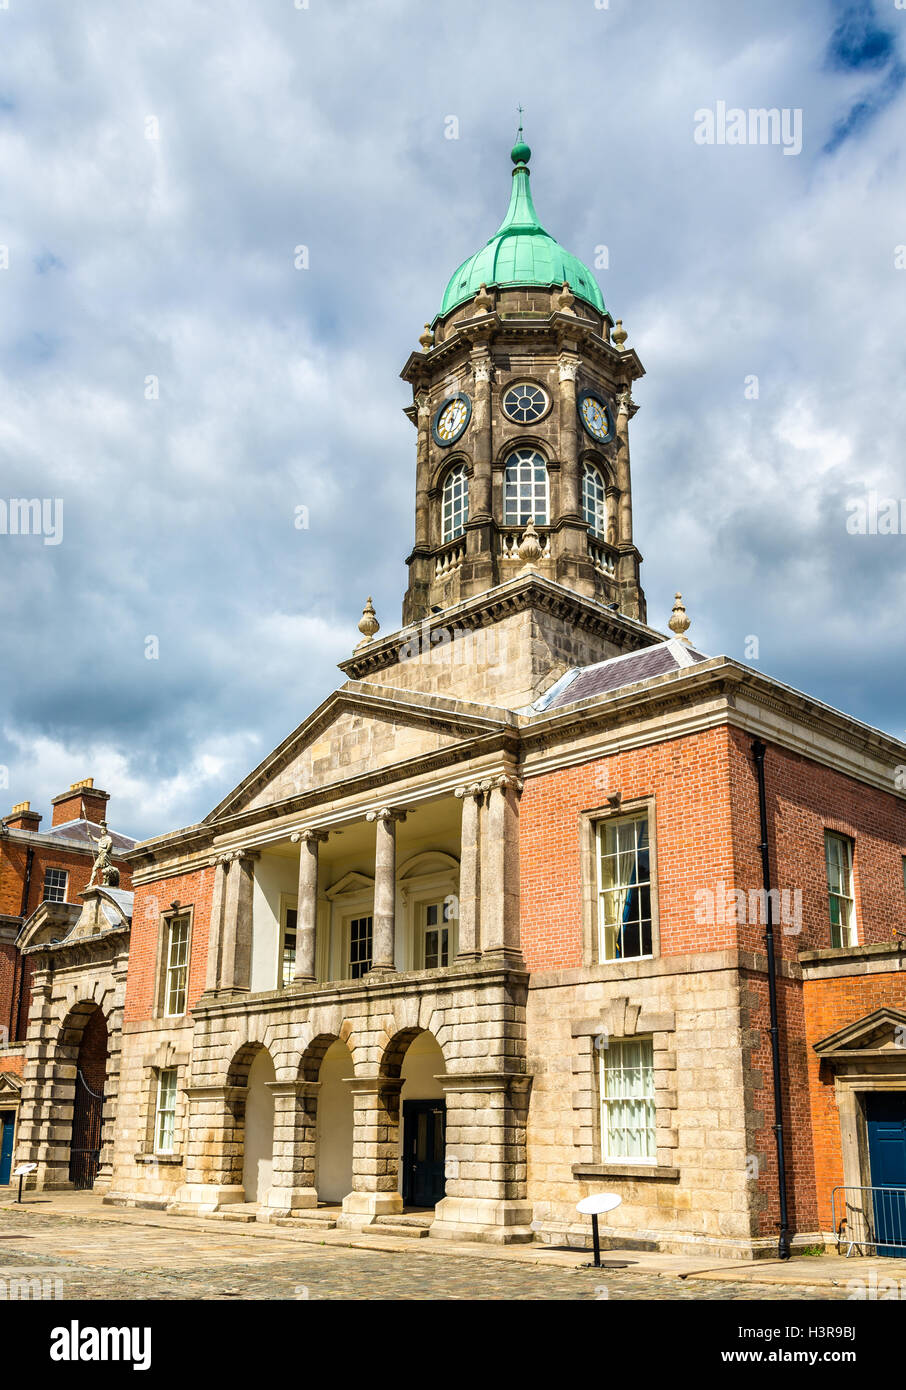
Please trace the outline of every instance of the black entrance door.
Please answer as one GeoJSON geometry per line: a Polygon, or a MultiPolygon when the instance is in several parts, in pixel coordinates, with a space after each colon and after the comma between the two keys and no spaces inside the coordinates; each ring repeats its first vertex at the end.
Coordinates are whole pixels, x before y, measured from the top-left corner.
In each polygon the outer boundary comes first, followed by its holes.
{"type": "Polygon", "coordinates": [[[76,1080],[69,1171],[69,1178],[76,1189],[88,1189],[92,1187],[97,1175],[101,1145],[103,1101],[103,1091],[97,1092],[91,1090],[79,1068],[76,1080]]]}
{"type": "Polygon", "coordinates": [[[444,1167],[445,1155],[445,1102],[441,1100],[413,1100],[403,1102],[404,1147],[403,1199],[406,1206],[432,1207],[443,1197],[445,1189],[444,1167]]]}

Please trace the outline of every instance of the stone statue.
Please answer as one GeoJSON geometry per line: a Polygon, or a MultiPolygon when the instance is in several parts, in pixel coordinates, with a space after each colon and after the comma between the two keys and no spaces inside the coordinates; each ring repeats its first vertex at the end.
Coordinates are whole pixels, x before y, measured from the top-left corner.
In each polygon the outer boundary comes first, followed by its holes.
{"type": "Polygon", "coordinates": [[[88,887],[94,886],[99,875],[101,886],[117,887],[120,879],[119,870],[111,863],[111,853],[113,846],[113,841],[107,827],[106,821],[102,821],[100,827],[101,833],[96,843],[96,854],[88,887]]]}

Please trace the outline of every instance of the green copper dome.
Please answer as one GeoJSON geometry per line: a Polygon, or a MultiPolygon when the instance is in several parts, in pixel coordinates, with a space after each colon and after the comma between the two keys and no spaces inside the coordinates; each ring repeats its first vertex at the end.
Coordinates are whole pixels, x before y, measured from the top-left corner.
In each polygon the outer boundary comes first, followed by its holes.
{"type": "Polygon", "coordinates": [[[606,310],[600,289],[589,269],[577,258],[563,248],[541,226],[532,200],[528,162],[532,151],[519,139],[511,154],[514,163],[512,191],[509,208],[501,226],[487,244],[464,262],[455,272],[448,283],[438,316],[442,317],[455,307],[471,299],[485,282],[488,287],[529,286],[558,286],[567,280],[574,295],[604,314],[606,310]]]}

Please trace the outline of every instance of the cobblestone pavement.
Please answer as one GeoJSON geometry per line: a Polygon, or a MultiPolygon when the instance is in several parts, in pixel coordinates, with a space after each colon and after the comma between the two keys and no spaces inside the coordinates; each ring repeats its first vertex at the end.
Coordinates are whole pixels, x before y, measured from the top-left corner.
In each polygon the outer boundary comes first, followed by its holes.
{"type": "Polygon", "coordinates": [[[794,1301],[847,1299],[847,1289],[686,1279],[639,1271],[554,1268],[415,1249],[397,1253],[312,1245],[286,1239],[261,1240],[228,1233],[121,1224],[49,1214],[27,1215],[7,1209],[0,1211],[0,1295],[14,1269],[18,1277],[54,1279],[56,1295],[64,1299],[171,1300],[579,1300],[794,1301]]]}

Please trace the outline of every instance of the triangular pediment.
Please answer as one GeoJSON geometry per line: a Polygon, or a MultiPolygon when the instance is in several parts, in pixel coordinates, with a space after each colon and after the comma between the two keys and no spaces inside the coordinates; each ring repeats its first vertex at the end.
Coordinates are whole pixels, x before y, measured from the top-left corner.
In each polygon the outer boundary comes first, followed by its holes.
{"type": "Polygon", "coordinates": [[[377,782],[387,769],[412,769],[490,736],[498,736],[515,726],[515,718],[507,711],[444,697],[350,681],[333,694],[205,818],[207,825],[243,813],[279,805],[328,787],[338,788],[372,774],[377,782]]]}
{"type": "Polygon", "coordinates": [[[0,1098],[5,1091],[10,1096],[18,1097],[23,1087],[23,1082],[21,1077],[14,1073],[6,1072],[0,1073],[0,1098]]]}
{"type": "Polygon", "coordinates": [[[835,1032],[814,1045],[815,1052],[822,1058],[844,1060],[848,1057],[877,1056],[892,1053],[903,1054],[903,1049],[906,1044],[906,1010],[885,1006],[835,1032]]]}

